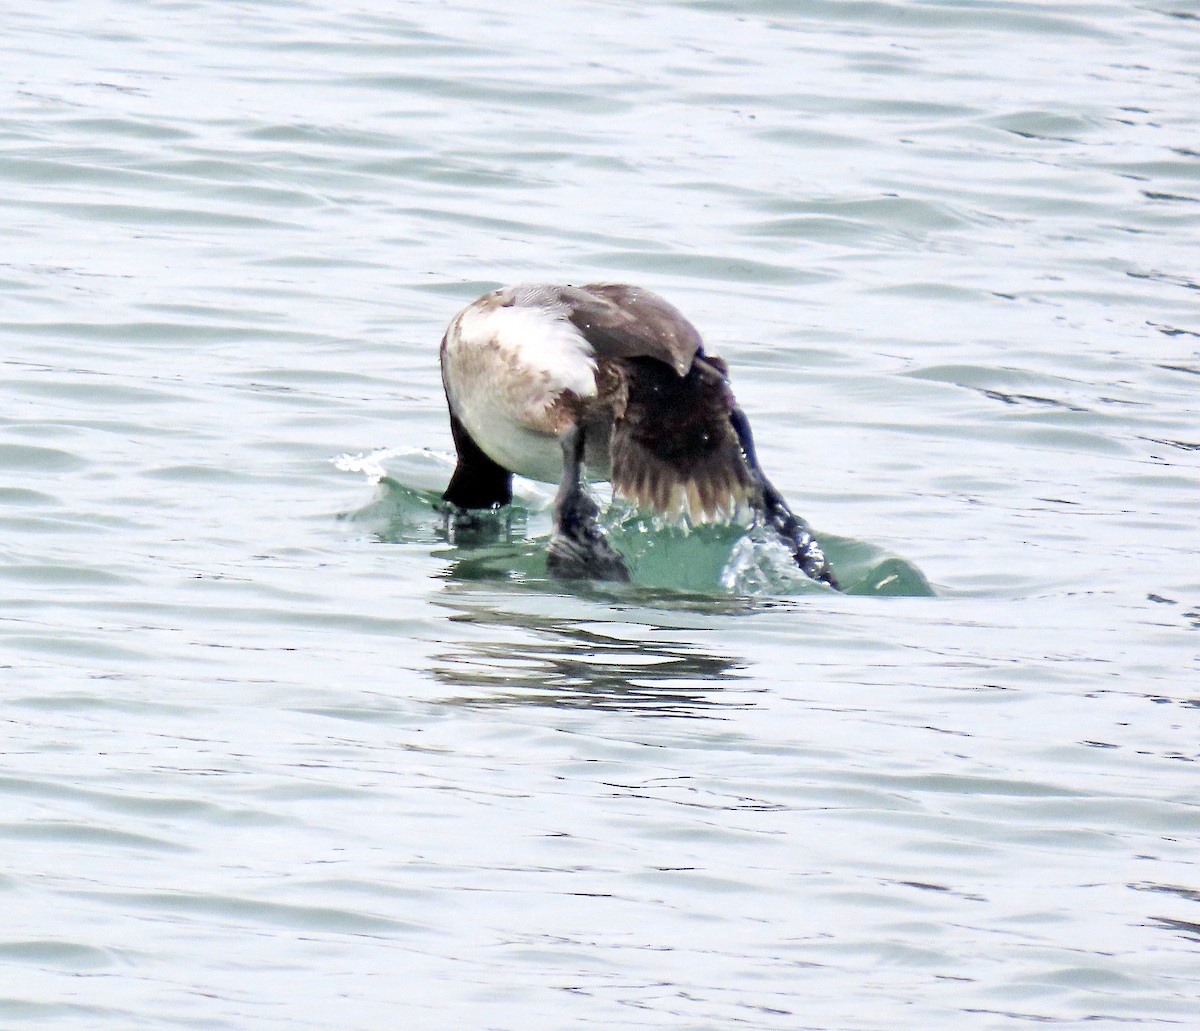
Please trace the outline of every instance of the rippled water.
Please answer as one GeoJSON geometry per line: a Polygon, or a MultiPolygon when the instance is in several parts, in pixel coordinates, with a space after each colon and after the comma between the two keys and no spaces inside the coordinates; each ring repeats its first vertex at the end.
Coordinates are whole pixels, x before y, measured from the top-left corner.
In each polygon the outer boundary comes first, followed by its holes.
{"type": "Polygon", "coordinates": [[[1195,533],[1199,454],[1200,9],[1190,0],[1137,3],[660,2],[521,6],[98,2],[12,8],[1,36],[0,584],[0,717],[6,730],[0,785],[0,1025],[79,1028],[1018,1028],[1032,1023],[1196,1027],[1200,940],[1200,572],[1195,533]],[[736,544],[737,577],[719,586],[733,541],[658,539],[636,586],[559,586],[544,577],[547,489],[526,483],[497,540],[449,534],[429,504],[451,468],[435,347],[449,315],[479,292],[508,281],[606,279],[642,282],[678,303],[730,364],[769,473],[867,592],[937,597],[836,596],[784,581],[765,542],[736,544]]]}

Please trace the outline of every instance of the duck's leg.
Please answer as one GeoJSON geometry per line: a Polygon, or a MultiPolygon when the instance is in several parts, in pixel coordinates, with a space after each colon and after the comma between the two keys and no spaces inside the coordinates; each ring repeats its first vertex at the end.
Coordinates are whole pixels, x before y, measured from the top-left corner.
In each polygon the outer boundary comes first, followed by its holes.
{"type": "Polygon", "coordinates": [[[596,522],[599,507],[588,494],[583,475],[584,429],[576,422],[560,435],[563,457],[563,471],[561,483],[553,505],[554,527],[548,549],[548,569],[551,575],[568,579],[596,579],[614,581],[628,581],[630,576],[623,559],[608,543],[596,522]]]}
{"type": "Polygon", "coordinates": [[[760,515],[778,532],[792,552],[795,562],[806,575],[835,589],[840,589],[837,579],[806,522],[791,511],[779,492],[764,474],[758,461],[748,420],[740,408],[735,405],[730,414],[730,419],[746,459],[747,465],[758,489],[760,515]]]}
{"type": "Polygon", "coordinates": [[[451,412],[451,429],[458,457],[456,468],[448,486],[442,496],[445,502],[460,509],[491,509],[510,504],[512,499],[512,473],[495,462],[483,452],[459,419],[451,412]]]}

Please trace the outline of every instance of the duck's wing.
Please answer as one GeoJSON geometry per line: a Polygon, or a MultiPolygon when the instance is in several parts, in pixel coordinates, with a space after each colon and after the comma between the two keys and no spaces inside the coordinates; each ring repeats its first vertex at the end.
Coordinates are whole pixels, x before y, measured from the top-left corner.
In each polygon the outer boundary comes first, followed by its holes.
{"type": "Polygon", "coordinates": [[[557,307],[593,348],[596,362],[597,402],[611,420],[609,447],[613,492],[670,521],[705,522],[744,521],[756,515],[772,526],[792,549],[796,563],[812,578],[837,587],[836,579],[805,522],[794,515],[759,466],[748,421],[737,404],[729,384],[727,367],[721,359],[704,354],[700,334],[678,309],[652,292],[626,284],[594,283],[579,287],[540,287],[554,293],[538,300],[557,307]]]}
{"type": "Polygon", "coordinates": [[[714,522],[745,518],[750,512],[751,474],[729,416],[735,403],[727,381],[724,362],[704,355],[700,334],[679,310],[652,291],[625,284],[594,283],[579,287],[559,287],[553,300],[593,349],[597,366],[598,406],[611,417],[610,459],[614,491],[639,507],[671,521],[714,522]]]}
{"type": "Polygon", "coordinates": [[[614,421],[610,445],[613,491],[668,520],[692,523],[746,521],[752,514],[777,531],[803,573],[836,589],[839,583],[806,521],[795,515],[760,467],[747,418],[734,400],[720,359],[698,355],[687,375],[679,379],[660,363],[642,359],[626,364],[624,415],[614,421]]]}
{"type": "Polygon", "coordinates": [[[662,363],[648,359],[633,359],[618,365],[624,377],[624,407],[613,424],[610,446],[613,491],[642,508],[673,522],[686,521],[690,523],[746,521],[754,504],[752,475],[730,417],[736,404],[719,360],[698,355],[685,376],[680,377],[662,363]]]}
{"type": "Polygon", "coordinates": [[[560,297],[567,309],[567,318],[593,347],[598,358],[622,359],[647,358],[665,363],[681,377],[686,375],[701,347],[701,335],[677,308],[653,292],[626,284],[594,283],[579,287],[562,287],[560,297]]]}

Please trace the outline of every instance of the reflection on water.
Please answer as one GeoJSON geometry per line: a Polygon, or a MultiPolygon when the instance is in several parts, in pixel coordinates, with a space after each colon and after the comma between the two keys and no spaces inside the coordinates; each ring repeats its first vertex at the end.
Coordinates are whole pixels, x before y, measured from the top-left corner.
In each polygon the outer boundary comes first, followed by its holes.
{"type": "Polygon", "coordinates": [[[554,602],[555,596],[543,591],[526,593],[529,606],[501,606],[494,592],[481,592],[471,581],[450,581],[450,588],[433,602],[452,611],[449,620],[487,629],[482,640],[456,641],[456,650],[432,654],[430,670],[437,682],[467,693],[454,701],[470,705],[500,706],[532,703],[566,708],[621,709],[649,715],[690,716],[711,715],[715,709],[745,706],[745,686],[739,685],[736,700],[722,696],[726,687],[742,680],[740,661],[687,641],[650,639],[644,623],[597,623],[594,619],[535,611],[539,602],[554,602]]]}

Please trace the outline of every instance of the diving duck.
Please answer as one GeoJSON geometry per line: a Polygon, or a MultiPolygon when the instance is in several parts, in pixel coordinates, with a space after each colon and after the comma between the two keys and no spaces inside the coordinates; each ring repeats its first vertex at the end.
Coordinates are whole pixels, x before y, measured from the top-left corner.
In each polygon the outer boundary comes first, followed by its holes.
{"type": "Polygon", "coordinates": [[[553,530],[548,551],[548,570],[557,577],[629,580],[628,568],[597,525],[598,507],[586,488],[589,480],[610,480],[615,495],[671,523],[745,522],[757,518],[778,532],[805,574],[836,589],[839,583],[807,524],[793,513],[759,466],[748,420],[731,393],[726,362],[705,352],[699,332],[675,307],[651,291],[615,282],[581,286],[526,284],[495,290],[470,303],[451,320],[441,343],[440,360],[458,463],[442,499],[454,509],[494,509],[511,502],[513,473],[560,486],[553,505],[553,530]]]}

